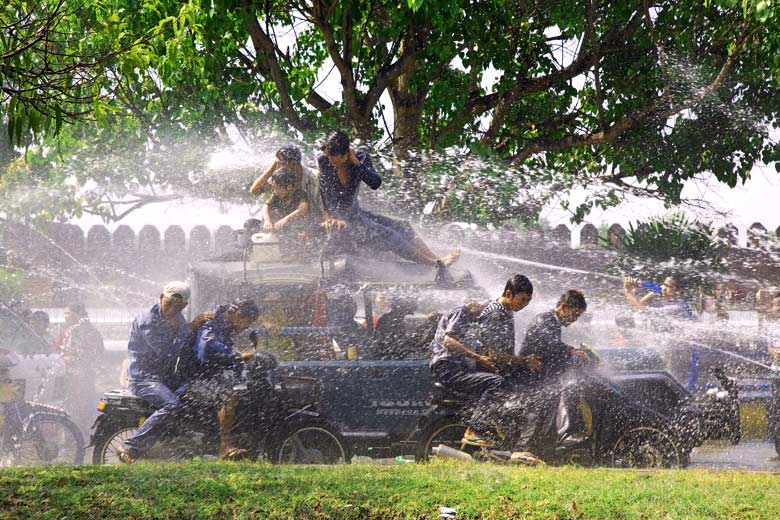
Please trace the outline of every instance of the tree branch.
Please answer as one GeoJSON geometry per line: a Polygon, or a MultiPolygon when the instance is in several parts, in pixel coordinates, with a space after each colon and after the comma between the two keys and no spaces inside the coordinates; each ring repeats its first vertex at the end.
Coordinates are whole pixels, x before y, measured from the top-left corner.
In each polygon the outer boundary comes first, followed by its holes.
{"type": "Polygon", "coordinates": [[[282,71],[276,55],[276,46],[269,36],[260,25],[252,9],[252,0],[245,0],[243,6],[247,27],[257,58],[263,57],[265,66],[276,86],[278,91],[282,110],[286,117],[295,128],[302,131],[312,127],[301,119],[292,101],[289,91],[289,84],[286,76],[282,71]]]}

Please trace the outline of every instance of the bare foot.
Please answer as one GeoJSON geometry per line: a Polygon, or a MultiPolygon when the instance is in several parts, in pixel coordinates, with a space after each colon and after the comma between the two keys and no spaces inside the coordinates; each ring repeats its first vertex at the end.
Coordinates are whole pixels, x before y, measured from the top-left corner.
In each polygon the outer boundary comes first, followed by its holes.
{"type": "Polygon", "coordinates": [[[441,263],[446,267],[447,267],[455,263],[459,258],[461,254],[461,249],[456,248],[448,255],[440,259],[441,263]]]}

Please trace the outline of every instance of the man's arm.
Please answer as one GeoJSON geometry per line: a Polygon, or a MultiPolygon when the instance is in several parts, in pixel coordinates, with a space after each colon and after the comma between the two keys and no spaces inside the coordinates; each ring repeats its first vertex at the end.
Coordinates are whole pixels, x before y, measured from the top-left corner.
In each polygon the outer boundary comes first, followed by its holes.
{"type": "Polygon", "coordinates": [[[268,232],[272,231],[274,227],[274,223],[271,218],[270,211],[270,203],[264,204],[262,209],[263,229],[264,231],[268,232]]]}
{"type": "Polygon", "coordinates": [[[232,364],[235,360],[237,356],[236,351],[223,343],[213,329],[207,326],[199,328],[196,342],[197,356],[199,360],[203,363],[232,364]]]}
{"type": "Polygon", "coordinates": [[[486,356],[482,356],[471,350],[453,337],[445,334],[442,344],[450,351],[475,360],[481,367],[491,372],[495,372],[496,366],[493,360],[486,356]]]}
{"type": "Polygon", "coordinates": [[[282,218],[277,222],[275,227],[277,228],[283,227],[289,222],[296,219],[305,217],[308,214],[309,208],[308,202],[304,199],[293,212],[282,218]]]}
{"type": "Polygon", "coordinates": [[[637,298],[635,291],[639,284],[631,277],[626,277],[624,280],[624,293],[627,300],[634,308],[643,311],[647,309],[649,301],[655,297],[655,294],[651,292],[645,295],[641,300],[637,298]]]}
{"type": "Polygon", "coordinates": [[[278,161],[275,160],[253,183],[249,190],[252,195],[259,195],[264,192],[268,190],[268,181],[273,173],[275,172],[278,167],[278,161]]]}
{"type": "Polygon", "coordinates": [[[353,164],[358,167],[358,172],[359,178],[373,190],[378,189],[382,183],[381,177],[376,173],[369,155],[365,153],[362,160],[359,160],[354,149],[350,149],[350,159],[353,164]]]}

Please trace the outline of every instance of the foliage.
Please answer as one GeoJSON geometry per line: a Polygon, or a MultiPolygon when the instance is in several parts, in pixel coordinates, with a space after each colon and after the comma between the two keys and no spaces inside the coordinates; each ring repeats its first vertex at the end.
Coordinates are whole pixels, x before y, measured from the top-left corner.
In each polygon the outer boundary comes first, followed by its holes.
{"type": "Polygon", "coordinates": [[[720,472],[704,470],[635,472],[588,468],[525,468],[438,461],[429,464],[392,466],[356,464],[337,467],[273,466],[258,464],[213,463],[139,464],[129,467],[82,467],[6,468],[0,474],[0,507],[7,519],[28,518],[55,519],[63,516],[95,519],[200,518],[417,519],[437,517],[440,505],[455,508],[459,519],[627,518],[730,518],[753,519],[778,517],[780,507],[774,497],[780,489],[779,481],[770,473],[720,472]]]}
{"type": "Polygon", "coordinates": [[[717,274],[725,270],[721,260],[726,249],[726,244],[716,238],[713,227],[708,224],[690,220],[678,212],[663,218],[654,219],[629,225],[623,245],[619,250],[619,257],[608,267],[611,272],[638,277],[648,281],[661,280],[667,276],[673,276],[685,286],[694,287],[711,285],[717,274]]]}
{"type": "MultiPolygon", "coordinates": [[[[88,208],[116,219],[105,200],[129,196],[135,201],[155,200],[161,189],[190,191],[230,199],[238,192],[190,182],[208,175],[203,158],[208,151],[230,144],[229,128],[253,145],[269,127],[277,135],[308,142],[336,126],[346,127],[368,144],[376,144],[386,131],[391,140],[389,165],[399,176],[412,212],[433,201],[446,217],[493,222],[533,213],[546,200],[586,186],[590,195],[583,205],[568,208],[577,222],[593,207],[615,206],[626,192],[657,197],[672,205],[679,202],[684,181],[709,172],[731,187],[746,179],[755,161],[773,162],[780,158],[780,146],[768,137],[780,109],[780,33],[780,4],[763,0],[695,0],[616,4],[589,0],[532,3],[495,0],[480,3],[436,0],[381,3],[353,0],[339,2],[154,0],[81,3],[77,0],[29,4],[36,17],[22,17],[27,3],[14,0],[4,10],[4,23],[54,19],[51,40],[64,47],[51,71],[76,70],[80,73],[41,76],[40,64],[52,59],[47,38],[24,50],[14,38],[0,44],[0,68],[22,74],[8,84],[23,84],[23,78],[50,78],[40,89],[51,94],[31,98],[6,91],[0,110],[16,142],[33,145],[27,158],[32,173],[3,184],[6,195],[47,186],[72,196],[49,211],[66,215],[88,208]],[[193,145],[178,167],[168,168],[164,155],[185,142],[193,145]],[[326,93],[321,85],[328,73],[338,78],[339,93],[326,93]],[[386,126],[382,95],[389,95],[394,126],[386,126]],[[66,132],[58,123],[93,117],[66,132]],[[457,172],[452,169],[471,162],[490,164],[457,172]],[[59,131],[59,139],[40,142],[40,135],[59,131]],[[79,172],[78,161],[87,158],[95,165],[79,172]],[[83,187],[96,184],[96,195],[85,196],[83,187]],[[544,192],[527,197],[530,185],[544,192]]],[[[36,38],[32,25],[24,38],[36,38]]]]}

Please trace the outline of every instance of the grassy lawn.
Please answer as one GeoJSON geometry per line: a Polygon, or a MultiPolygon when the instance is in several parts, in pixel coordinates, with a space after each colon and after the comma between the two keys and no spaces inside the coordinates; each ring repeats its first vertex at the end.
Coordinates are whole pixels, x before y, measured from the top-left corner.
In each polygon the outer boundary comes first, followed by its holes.
{"type": "Polygon", "coordinates": [[[129,467],[96,467],[12,468],[0,470],[0,518],[71,519],[186,519],[205,518],[384,519],[396,518],[437,519],[439,505],[458,509],[457,518],[583,519],[588,518],[631,519],[699,518],[770,519],[780,518],[780,478],[768,473],[716,472],[701,470],[639,471],[575,468],[518,468],[451,461],[437,461],[427,465],[380,466],[365,464],[336,467],[273,466],[262,464],[205,462],[139,464],[129,467]]]}

